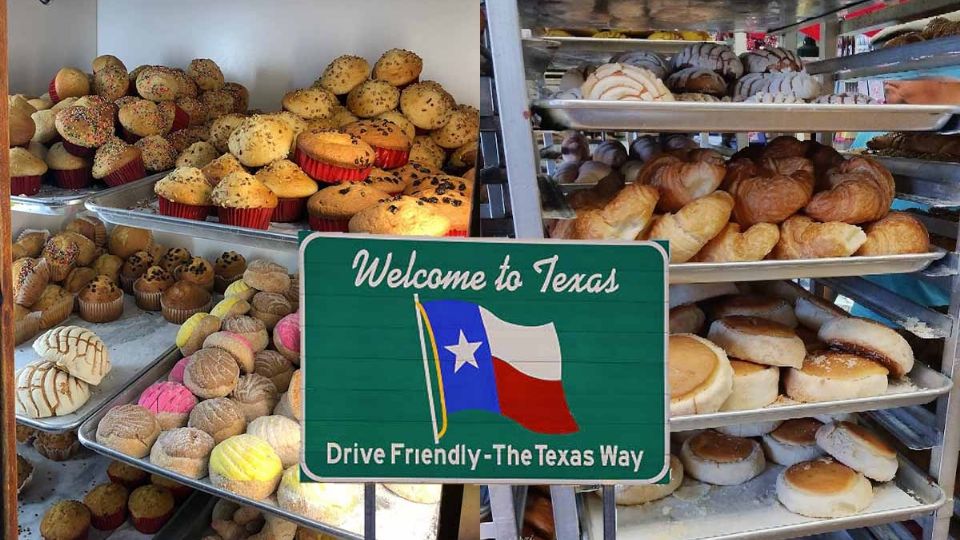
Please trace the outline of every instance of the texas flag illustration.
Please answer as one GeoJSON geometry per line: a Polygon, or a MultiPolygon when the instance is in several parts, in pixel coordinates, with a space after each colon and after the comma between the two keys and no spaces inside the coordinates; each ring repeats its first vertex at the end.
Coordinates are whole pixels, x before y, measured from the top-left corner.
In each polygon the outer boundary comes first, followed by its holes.
{"type": "Polygon", "coordinates": [[[568,434],[579,430],[568,406],[561,380],[561,348],[553,322],[537,326],[521,326],[504,321],[482,306],[469,302],[457,300],[433,300],[421,302],[415,297],[429,398],[434,402],[429,378],[433,372],[438,378],[440,413],[439,430],[434,417],[436,441],[446,432],[448,415],[464,410],[484,410],[509,418],[531,431],[544,434],[568,434]]]}

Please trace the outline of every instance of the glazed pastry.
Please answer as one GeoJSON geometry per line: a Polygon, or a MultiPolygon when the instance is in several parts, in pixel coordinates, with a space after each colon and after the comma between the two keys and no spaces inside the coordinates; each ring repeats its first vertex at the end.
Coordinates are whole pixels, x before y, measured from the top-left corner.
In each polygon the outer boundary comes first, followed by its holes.
{"type": "Polygon", "coordinates": [[[87,383],[57,369],[53,361],[37,360],[16,371],[16,412],[31,418],[43,418],[70,414],[85,404],[89,398],[89,387],[87,383]]]}
{"type": "Polygon", "coordinates": [[[644,50],[637,50],[618,54],[612,57],[608,63],[618,63],[646,69],[650,71],[659,79],[665,79],[670,72],[670,68],[668,64],[659,54],[644,50]]]}
{"type": "Polygon", "coordinates": [[[779,92],[777,93],[761,91],[743,100],[746,103],[770,103],[791,104],[806,103],[806,101],[793,94],[779,92]]]}
{"type": "Polygon", "coordinates": [[[39,299],[50,279],[50,274],[44,259],[22,258],[15,261],[12,266],[13,284],[13,298],[15,303],[24,306],[30,306],[36,303],[39,299]]]}
{"type": "Polygon", "coordinates": [[[160,301],[163,315],[166,320],[175,324],[181,324],[194,314],[209,309],[212,296],[207,290],[193,283],[183,281],[179,281],[162,293],[160,301]]]}
{"type": "Polygon", "coordinates": [[[273,382],[279,392],[287,392],[295,369],[292,363],[278,352],[271,350],[259,351],[255,356],[255,364],[254,373],[264,376],[273,382]]]}
{"type": "Polygon", "coordinates": [[[184,427],[162,432],[153,446],[150,453],[150,463],[192,478],[198,479],[207,476],[208,466],[208,457],[216,443],[213,437],[204,431],[193,427],[184,427]]]}
{"type": "Polygon", "coordinates": [[[688,262],[708,242],[721,232],[728,222],[734,203],[733,198],[726,192],[718,191],[687,204],[675,214],[665,214],[654,223],[649,235],[650,239],[670,240],[670,263],[688,262]]]}
{"type": "Polygon", "coordinates": [[[804,100],[811,100],[817,98],[822,92],[820,84],[814,77],[804,72],[784,72],[782,73],[754,73],[748,74],[738,79],[733,90],[733,97],[735,101],[742,101],[760,92],[766,92],[772,94],[786,94],[804,100]]]}
{"type": "Polygon", "coordinates": [[[676,212],[691,201],[709,194],[716,190],[724,178],[725,168],[722,156],[714,151],[697,149],[660,155],[645,163],[638,175],[637,181],[642,184],[648,184],[657,188],[660,193],[657,209],[662,212],[676,212]]]}
{"type": "Polygon", "coordinates": [[[261,375],[253,373],[240,377],[236,387],[230,396],[241,408],[248,423],[259,417],[269,415],[277,404],[279,398],[276,386],[267,378],[261,375]]]}
{"type": "Polygon", "coordinates": [[[780,237],[779,229],[776,225],[768,223],[758,223],[741,232],[741,226],[736,223],[728,223],[721,232],[703,247],[691,261],[698,262],[735,262],[758,261],[764,259],[773,249],[780,237]]]}
{"type": "Polygon", "coordinates": [[[241,371],[233,355],[222,349],[212,348],[199,350],[191,356],[191,361],[186,365],[183,376],[183,384],[192,392],[201,399],[207,399],[228,396],[236,386],[241,371]]]}
{"type": "Polygon", "coordinates": [[[263,259],[259,259],[251,262],[243,274],[243,281],[251,287],[260,291],[271,293],[283,293],[289,288],[290,280],[286,268],[282,266],[263,259]]]}
{"type": "Polygon", "coordinates": [[[857,226],[839,222],[818,223],[805,216],[796,215],[789,218],[781,224],[781,236],[773,252],[773,258],[780,259],[796,259],[851,256],[866,242],[866,234],[857,226]]]}
{"type": "Polygon", "coordinates": [[[153,444],[162,430],[155,416],[147,409],[139,405],[127,404],[111,408],[100,421],[96,431],[96,439],[98,443],[135,458],[142,458],[148,455],[153,444]]]}
{"type": "Polygon", "coordinates": [[[110,322],[119,319],[123,312],[123,291],[112,281],[106,276],[101,275],[90,281],[78,295],[77,300],[80,316],[83,320],[96,323],[110,322]]]}
{"type": "Polygon", "coordinates": [[[214,439],[215,443],[219,443],[224,440],[235,435],[242,434],[246,428],[246,421],[243,411],[235,401],[224,397],[219,397],[202,401],[191,411],[188,423],[188,427],[199,429],[207,433],[214,439]]]}
{"type": "Polygon", "coordinates": [[[780,223],[804,207],[810,199],[814,189],[813,166],[809,161],[803,158],[783,158],[781,159],[766,159],[756,163],[745,160],[738,160],[729,166],[725,187],[735,200],[734,219],[743,226],[748,226],[758,223],[780,223]]]}
{"type": "Polygon", "coordinates": [[[926,227],[921,221],[909,214],[900,212],[891,212],[885,217],[871,224],[866,227],[866,240],[855,255],[868,256],[902,254],[911,253],[926,253],[929,249],[930,239],[926,227]]]}
{"type": "MultiPolygon", "coordinates": [[[[241,336],[248,342],[255,353],[265,350],[269,343],[269,336],[267,332],[265,324],[260,320],[250,316],[241,315],[222,319],[222,330],[228,332],[241,336]]],[[[232,298],[240,302],[247,303],[239,298],[232,298]]]]}
{"type": "Polygon", "coordinates": [[[257,436],[266,441],[276,452],[284,467],[291,467],[299,462],[301,441],[301,430],[299,424],[283,416],[275,415],[261,416],[252,420],[247,427],[248,434],[257,436]]]}
{"type": "Polygon", "coordinates": [[[267,442],[255,436],[244,434],[231,437],[218,444],[212,451],[209,466],[210,481],[214,486],[237,494],[255,499],[264,499],[271,495],[279,482],[283,470],[281,461],[267,442]]]}
{"type": "Polygon", "coordinates": [[[671,74],[666,81],[667,86],[673,93],[696,93],[723,96],[726,92],[726,82],[721,76],[712,70],[698,67],[689,67],[677,71],[671,74]]]}
{"type": "Polygon", "coordinates": [[[652,101],[673,101],[673,96],[660,79],[647,69],[626,65],[613,63],[600,66],[585,81],[581,88],[582,99],[611,100],[652,101]]]}
{"type": "Polygon", "coordinates": [[[240,370],[244,373],[252,373],[254,366],[254,350],[249,341],[241,335],[223,331],[218,331],[208,336],[203,343],[203,349],[220,349],[229,353],[237,363],[240,370]]]}
{"type": "Polygon", "coordinates": [[[277,494],[278,505],[283,509],[316,520],[335,525],[341,525],[363,500],[363,488],[360,484],[308,483],[300,482],[300,471],[298,466],[291,466],[283,472],[283,476],[277,494]]]}
{"type": "Polygon", "coordinates": [[[273,329],[280,319],[288,315],[292,312],[292,305],[282,294],[263,292],[259,292],[253,298],[251,302],[251,307],[250,316],[263,321],[268,331],[274,330],[273,329]]]}
{"type": "Polygon", "coordinates": [[[672,60],[672,66],[674,70],[680,70],[692,67],[701,68],[713,71],[729,81],[737,80],[744,72],[744,67],[741,61],[729,46],[715,43],[702,43],[688,46],[675,55],[672,60]]]}
{"type": "Polygon", "coordinates": [[[172,382],[183,383],[183,377],[186,367],[192,359],[192,355],[180,359],[175,364],[168,375],[167,381],[168,380],[172,382]]]}
{"type": "Polygon", "coordinates": [[[203,288],[208,291],[212,291],[214,286],[214,272],[213,265],[201,257],[193,257],[190,262],[181,265],[175,269],[174,274],[175,279],[186,282],[195,284],[203,288]]]}
{"type": "Polygon", "coordinates": [[[142,276],[135,281],[132,288],[136,303],[139,308],[149,311],[161,311],[161,297],[163,292],[176,282],[171,275],[159,266],[150,266],[142,276]]]}
{"type": "Polygon", "coordinates": [[[186,426],[190,412],[198,404],[197,399],[186,387],[179,383],[164,381],[155,383],[142,392],[137,403],[152,412],[156,417],[162,431],[186,426]]]}
{"type": "Polygon", "coordinates": [[[286,358],[298,366],[300,363],[300,346],[301,336],[300,317],[299,313],[291,313],[278,321],[273,330],[273,339],[274,347],[286,358]]]}
{"type": "Polygon", "coordinates": [[[764,47],[764,48],[747,52],[740,55],[740,59],[744,68],[744,73],[761,73],[791,71],[798,72],[804,69],[802,60],[795,52],[779,47],[764,47]]]}
{"type": "Polygon", "coordinates": [[[225,319],[244,315],[249,312],[250,308],[249,303],[241,298],[234,297],[232,298],[225,298],[213,307],[210,314],[220,319],[225,319]]]}
{"type": "Polygon", "coordinates": [[[854,157],[842,163],[827,173],[827,182],[831,188],[814,195],[805,209],[806,214],[817,221],[840,221],[852,224],[859,224],[880,219],[888,213],[895,194],[895,185],[892,175],[879,163],[867,157],[854,157]]]}
{"type": "Polygon", "coordinates": [[[76,326],[64,326],[49,330],[34,342],[33,348],[41,358],[54,362],[58,368],[90,384],[97,385],[111,369],[110,361],[106,346],[98,336],[88,329],[76,326]]]}

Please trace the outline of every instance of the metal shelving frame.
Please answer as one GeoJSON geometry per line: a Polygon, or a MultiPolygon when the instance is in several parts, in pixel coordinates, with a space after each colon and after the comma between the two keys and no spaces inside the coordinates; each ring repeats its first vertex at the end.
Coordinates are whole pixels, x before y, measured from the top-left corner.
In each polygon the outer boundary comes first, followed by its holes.
{"type": "MultiPolygon", "coordinates": [[[[491,74],[483,80],[489,113],[499,118],[498,130],[491,130],[481,151],[486,174],[502,182],[504,214],[511,226],[500,234],[524,238],[541,238],[544,234],[538,175],[540,160],[528,93],[522,36],[528,33],[530,13],[542,6],[548,19],[568,18],[570,25],[602,26],[600,19],[627,27],[632,21],[612,16],[616,2],[593,3],[593,12],[571,9],[571,0],[487,0],[487,40],[492,60],[491,74]]],[[[821,60],[808,64],[808,70],[830,88],[836,80],[960,64],[960,38],[947,38],[836,59],[836,43],[839,36],[960,9],[960,1],[933,0],[896,5],[858,19],[842,20],[843,10],[866,2],[785,2],[769,12],[766,4],[747,3],[758,15],[754,18],[743,16],[745,2],[726,0],[714,3],[730,8],[727,21],[706,20],[710,30],[765,31],[778,35],[783,45],[795,49],[798,28],[817,23],[821,31],[821,60]],[[802,13],[803,8],[823,10],[817,13],[802,13]]],[[[925,539],[947,540],[954,509],[953,495],[960,442],[960,395],[955,387],[936,399],[936,414],[915,406],[866,413],[872,421],[884,426],[907,448],[932,450],[928,473],[945,492],[947,502],[932,514],[920,518],[925,539]]],[[[954,250],[917,277],[949,284],[950,304],[946,314],[919,305],[858,277],[816,279],[813,284],[818,294],[830,288],[880,310],[921,339],[943,339],[941,372],[952,381],[957,374],[960,309],[960,280],[956,279],[958,252],[954,250]]],[[[937,206],[955,206],[960,199],[960,167],[910,160],[895,171],[899,191],[937,206]]],[[[517,539],[523,514],[526,487],[490,486],[492,522],[482,524],[481,538],[517,539]]],[[[583,539],[577,517],[584,506],[575,492],[586,487],[552,486],[556,537],[561,540],[583,539]]],[[[855,519],[842,522],[849,530],[824,533],[821,538],[910,538],[906,530],[899,522],[860,528],[855,519]]],[[[616,511],[610,487],[604,487],[603,536],[609,540],[616,536],[616,511]]],[[[650,24],[662,3],[657,0],[644,0],[629,11],[650,24]]],[[[957,238],[958,223],[931,216],[924,221],[935,225],[937,234],[957,238]]],[[[940,132],[954,132],[959,124],[955,116],[940,132]]],[[[818,133],[821,142],[832,141],[832,133],[818,133]]],[[[701,9],[705,2],[690,2],[690,9],[701,9]]],[[[839,120],[835,130],[848,129],[839,120]]],[[[753,278],[746,273],[739,281],[749,281],[753,278]]]]}

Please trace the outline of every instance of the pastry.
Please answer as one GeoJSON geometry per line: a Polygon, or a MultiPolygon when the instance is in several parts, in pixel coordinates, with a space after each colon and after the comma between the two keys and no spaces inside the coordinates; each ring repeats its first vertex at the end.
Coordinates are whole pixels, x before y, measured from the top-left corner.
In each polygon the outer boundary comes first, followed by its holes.
{"type": "Polygon", "coordinates": [[[245,258],[239,253],[232,251],[227,251],[218,256],[214,264],[215,284],[215,290],[221,293],[225,291],[228,285],[241,278],[246,269],[247,265],[245,258]]]}
{"type": "Polygon", "coordinates": [[[842,421],[823,425],[815,432],[816,442],[824,451],[835,459],[872,480],[886,483],[895,477],[898,467],[897,452],[886,442],[875,433],[855,423],[842,421]]]}
{"type": "Polygon", "coordinates": [[[136,74],[135,83],[137,94],[148,100],[156,102],[167,101],[172,101],[177,97],[179,85],[177,76],[170,69],[159,66],[147,66],[137,73],[135,69],[131,76],[136,74]]]}
{"type": "Polygon", "coordinates": [[[684,466],[685,474],[703,482],[716,485],[739,485],[755,477],[763,471],[766,464],[760,444],[751,439],[729,436],[713,430],[706,430],[684,441],[680,451],[680,458],[684,466]]]}
{"type": "Polygon", "coordinates": [[[11,195],[34,195],[39,192],[42,176],[47,172],[48,167],[44,160],[35,156],[27,150],[22,148],[11,148],[8,153],[11,195]]]}
{"type": "Polygon", "coordinates": [[[179,167],[156,183],[153,188],[158,198],[158,210],[161,215],[197,220],[205,220],[212,204],[211,196],[213,189],[206,177],[200,169],[193,167],[179,167]]]}
{"type": "Polygon", "coordinates": [[[138,251],[129,257],[121,267],[119,276],[120,280],[120,284],[125,292],[131,293],[133,284],[136,280],[144,274],[148,268],[152,266],[154,262],[152,255],[145,251],[138,251]]]}
{"type": "Polygon", "coordinates": [[[175,364],[168,375],[167,381],[168,380],[172,382],[183,383],[183,375],[187,366],[192,359],[192,355],[180,359],[175,364]]]}
{"type": "Polygon", "coordinates": [[[729,81],[737,80],[744,72],[744,67],[741,61],[729,46],[715,43],[699,43],[687,46],[672,58],[671,65],[674,70],[680,70],[692,67],[702,68],[713,71],[729,81]]]}
{"type": "Polygon", "coordinates": [[[95,529],[107,531],[117,529],[125,522],[127,513],[128,490],[122,485],[109,482],[95,486],[84,498],[83,503],[89,509],[91,516],[91,524],[95,529]]]}
{"type": "Polygon", "coordinates": [[[183,376],[183,384],[192,392],[201,399],[206,399],[228,396],[235,388],[240,375],[240,369],[236,360],[230,353],[222,349],[211,348],[209,349],[201,349],[191,356],[191,360],[185,368],[183,376]]]}
{"type": "Polygon", "coordinates": [[[671,455],[669,469],[669,481],[665,484],[633,485],[617,485],[614,492],[616,504],[628,506],[640,505],[667,497],[679,488],[684,478],[684,470],[682,462],[676,457],[671,455]]]}
{"type": "Polygon", "coordinates": [[[209,455],[216,443],[211,435],[199,429],[191,427],[182,427],[162,432],[153,446],[150,453],[150,463],[192,478],[198,479],[207,476],[208,459],[209,455]]]}
{"type": "Polygon", "coordinates": [[[657,156],[644,164],[637,177],[637,182],[654,186],[660,191],[660,198],[656,209],[661,212],[677,212],[686,204],[714,192],[724,179],[725,168],[722,156],[715,151],[702,149],[679,151],[657,156]]]}
{"type": "Polygon", "coordinates": [[[568,237],[576,239],[615,239],[632,240],[648,227],[659,197],[658,191],[653,187],[640,185],[635,183],[625,187],[603,207],[580,212],[570,226],[568,237]]]}
{"type": "MultiPolygon", "coordinates": [[[[244,315],[223,318],[221,328],[225,332],[233,333],[242,337],[249,343],[255,354],[266,349],[269,343],[269,336],[264,323],[258,319],[244,315]]],[[[247,303],[239,298],[232,298],[238,301],[247,303]]]]}
{"type": "Polygon", "coordinates": [[[96,323],[110,322],[119,319],[123,312],[123,291],[112,281],[106,276],[100,275],[90,281],[78,295],[77,300],[80,316],[83,320],[96,323]]]}
{"type": "Polygon", "coordinates": [[[246,433],[257,436],[266,441],[275,451],[285,468],[290,467],[299,463],[301,444],[301,429],[299,424],[288,418],[277,415],[261,416],[251,420],[247,426],[246,433]]]}
{"type": "Polygon", "coordinates": [[[299,313],[292,313],[280,319],[276,324],[273,330],[273,342],[275,349],[285,357],[296,365],[300,365],[300,344],[301,336],[300,317],[299,313]]]}
{"type": "Polygon", "coordinates": [[[226,156],[231,156],[238,167],[240,164],[232,154],[226,154],[229,150],[229,138],[232,132],[243,122],[246,117],[241,114],[225,114],[215,119],[210,123],[209,136],[209,144],[213,145],[216,150],[226,156]]]}
{"type": "Polygon", "coordinates": [[[842,163],[828,172],[826,179],[829,189],[815,194],[805,208],[805,213],[815,220],[826,222],[837,221],[853,224],[858,224],[881,219],[888,213],[895,194],[895,185],[892,175],[880,164],[868,157],[854,157],[842,163]]]}
{"type": "Polygon", "coordinates": [[[11,272],[13,277],[13,299],[15,303],[24,306],[31,306],[38,301],[50,279],[50,275],[45,259],[22,258],[14,261],[11,272]]]}
{"type": "Polygon", "coordinates": [[[756,223],[741,232],[741,226],[737,223],[728,223],[720,233],[712,239],[693,257],[692,262],[739,262],[758,261],[764,259],[774,248],[780,237],[780,231],[776,225],[768,223],[756,223]]]}
{"type": "Polygon", "coordinates": [[[123,138],[130,143],[134,143],[143,137],[155,136],[163,132],[164,122],[156,103],[143,99],[136,99],[128,101],[119,107],[118,120],[123,130],[123,138]]]}
{"type": "Polygon", "coordinates": [[[838,317],[823,324],[818,331],[818,338],[833,348],[868,357],[884,366],[895,377],[902,377],[912,369],[914,364],[914,353],[908,342],[896,331],[880,323],[867,319],[852,317],[838,317]]]}
{"type": "Polygon", "coordinates": [[[73,500],[61,500],[51,505],[49,509],[45,512],[40,523],[39,532],[44,540],[74,540],[87,538],[88,532],[91,525],[91,515],[89,509],[79,501],[73,500]]]}
{"type": "Polygon", "coordinates": [[[48,284],[44,289],[39,299],[31,308],[34,312],[39,312],[39,323],[40,329],[48,329],[57,325],[65,321],[69,316],[74,306],[75,301],[73,295],[56,285],[48,284]]]}
{"type": "Polygon", "coordinates": [[[107,467],[107,474],[111,482],[119,484],[131,490],[147,483],[149,477],[147,473],[140,469],[119,461],[114,461],[107,467]]]}
{"type": "Polygon", "coordinates": [[[96,148],[105,144],[112,137],[114,129],[113,108],[100,106],[91,107],[71,106],[58,111],[55,118],[55,126],[58,132],[63,138],[64,149],[75,156],[88,158],[93,156],[96,148]]]}
{"type": "Polygon", "coordinates": [[[283,470],[281,461],[267,442],[253,435],[242,434],[231,437],[218,444],[212,451],[209,466],[210,481],[215,487],[255,499],[264,499],[271,495],[279,483],[283,470]]]}
{"type": "Polygon", "coordinates": [[[25,257],[36,258],[40,256],[45,245],[50,237],[49,231],[37,229],[24,229],[18,236],[15,243],[14,241],[12,257],[15,260],[25,257]]]}
{"type": "Polygon", "coordinates": [[[134,282],[133,289],[136,305],[141,309],[149,311],[161,311],[161,297],[164,291],[172,286],[175,282],[173,277],[165,270],[159,266],[150,266],[143,275],[134,282]]]}
{"type": "Polygon", "coordinates": [[[876,396],[886,394],[888,369],[883,366],[865,357],[843,352],[826,350],[808,354],[800,369],[792,368],[784,373],[784,390],[789,397],[802,402],[823,402],[876,396]]]}
{"type": "Polygon", "coordinates": [[[159,531],[172,516],[175,505],[174,497],[169,490],[151,484],[136,488],[131,494],[128,503],[128,508],[134,528],[144,534],[153,534],[159,531]]]}
{"type": "Polygon", "coordinates": [[[159,264],[168,272],[173,275],[180,266],[189,263],[193,258],[190,252],[184,248],[177,247],[167,251],[161,259],[159,264]]]}
{"type": "Polygon", "coordinates": [[[203,343],[203,349],[220,349],[229,353],[234,359],[243,373],[252,373],[254,365],[254,350],[249,341],[241,335],[226,331],[219,331],[213,333],[206,337],[203,343]]]}
{"type": "Polygon", "coordinates": [[[248,423],[258,417],[269,415],[275,407],[279,398],[276,386],[267,378],[261,375],[252,373],[240,377],[236,386],[230,396],[240,407],[243,412],[248,423]]]}
{"type": "Polygon", "coordinates": [[[803,63],[801,59],[795,52],[779,47],[764,47],[764,48],[746,52],[739,56],[744,68],[744,73],[765,73],[791,71],[798,72],[804,69],[803,63]]]}
{"type": "Polygon", "coordinates": [[[45,261],[51,281],[58,282],[63,281],[77,263],[80,250],[80,246],[73,238],[68,236],[59,235],[50,239],[45,245],[41,253],[41,258],[45,261]]]}
{"type": "Polygon", "coordinates": [[[137,403],[151,412],[155,415],[162,431],[186,426],[190,411],[198,404],[197,398],[183,385],[175,382],[163,381],[152,384],[141,393],[137,403]]]}
{"type": "Polygon", "coordinates": [[[779,369],[775,366],[766,366],[735,359],[729,361],[733,371],[733,385],[730,395],[720,408],[721,411],[749,410],[762,408],[774,402],[779,394],[779,369]]]}
{"type": "Polygon", "coordinates": [[[817,430],[823,426],[822,422],[814,418],[798,418],[784,421],[778,428],[762,436],[762,445],[768,459],[773,462],[788,467],[800,462],[812,460],[824,454],[823,450],[819,447],[815,437],[817,430]]]}
{"type": "Polygon", "coordinates": [[[795,259],[837,257],[846,257],[855,253],[866,240],[866,234],[858,226],[836,221],[819,223],[806,216],[794,215],[781,224],[780,238],[772,253],[772,257],[778,259],[795,259]]]}
{"type": "Polygon", "coordinates": [[[673,96],[661,80],[652,72],[646,69],[617,63],[600,65],[593,73],[588,76],[580,89],[583,99],[604,100],[659,101],[674,101],[673,96]]]}
{"type": "Polygon", "coordinates": [[[650,231],[649,239],[668,240],[670,244],[670,263],[688,262],[710,240],[718,234],[727,223],[734,205],[734,200],[727,192],[717,191],[687,204],[675,214],[669,213],[657,219],[650,231]]]}
{"type": "Polygon", "coordinates": [[[714,412],[718,411],[731,394],[734,372],[724,351],[709,341],[692,334],[674,334],[669,337],[668,374],[670,389],[670,416],[678,416],[714,412]]]}
{"type": "Polygon", "coordinates": [[[213,291],[214,285],[214,272],[213,265],[201,257],[193,257],[189,262],[181,265],[174,270],[174,276],[176,280],[195,284],[208,291],[213,291]]]}
{"type": "Polygon", "coordinates": [[[699,307],[694,304],[685,305],[670,309],[668,329],[671,334],[679,334],[686,333],[695,334],[699,333],[702,329],[706,319],[704,313],[699,307]]]}
{"type": "Polygon", "coordinates": [[[294,133],[285,123],[273,117],[264,115],[255,115],[242,120],[239,124],[230,134],[228,140],[228,147],[231,153],[237,157],[241,164],[250,167],[260,167],[277,160],[286,158],[293,143],[294,133]]]}
{"type": "Polygon", "coordinates": [[[810,296],[804,296],[796,300],[795,309],[796,316],[800,324],[807,328],[816,332],[827,322],[834,319],[847,317],[849,314],[832,303],[821,298],[810,296]]]}
{"type": "Polygon", "coordinates": [[[657,77],[664,80],[670,71],[669,64],[658,54],[654,52],[643,50],[635,50],[618,54],[612,57],[608,63],[616,63],[628,65],[649,70],[657,77]]]}
{"type": "Polygon", "coordinates": [[[816,78],[803,71],[801,72],[762,73],[751,73],[739,78],[733,88],[733,100],[742,101],[760,92],[767,92],[773,94],[783,94],[790,95],[803,100],[813,100],[822,93],[822,87],[816,78]]]}
{"type": "Polygon", "coordinates": [[[730,316],[714,321],[710,328],[708,338],[726,351],[728,355],[759,364],[773,366],[801,367],[806,351],[802,341],[791,328],[782,324],[756,317],[738,316],[730,316]]]}
{"type": "Polygon", "coordinates": [[[815,460],[797,463],[781,472],[777,479],[776,490],[778,500],[791,512],[814,518],[840,518],[856,514],[868,507],[873,499],[873,490],[869,481],[862,475],[830,458],[820,458],[815,460]]]}
{"type": "Polygon", "coordinates": [[[99,384],[103,377],[109,373],[111,366],[108,351],[102,340],[91,331],[85,328],[74,326],[64,326],[49,330],[34,342],[33,348],[41,358],[55,363],[56,367],[83,381],[94,385],[99,384]]]}
{"type": "Polygon", "coordinates": [[[319,85],[314,87],[294,90],[286,93],[280,102],[283,108],[305,119],[320,118],[328,117],[334,108],[339,104],[335,95],[319,85]]]}
{"type": "Polygon", "coordinates": [[[403,192],[406,186],[405,182],[399,174],[398,170],[386,170],[376,167],[371,169],[369,176],[362,182],[362,185],[385,193],[391,196],[397,195],[403,192]]]}
{"type": "Polygon", "coordinates": [[[685,93],[689,92],[696,93],[721,96],[725,94],[727,88],[726,81],[717,73],[712,70],[698,67],[689,67],[673,72],[666,80],[667,87],[674,93],[685,93]]]}
{"type": "Polygon", "coordinates": [[[150,230],[135,228],[122,225],[117,225],[111,230],[107,245],[109,253],[123,259],[127,258],[139,251],[149,251],[153,243],[153,236],[150,230]]]}
{"type": "Polygon", "coordinates": [[[228,398],[222,397],[202,401],[191,411],[187,426],[201,430],[209,434],[217,444],[231,436],[244,433],[247,423],[243,412],[236,402],[228,398]]]}
{"type": "Polygon", "coordinates": [[[724,186],[735,199],[733,214],[736,222],[747,227],[756,223],[780,223],[804,207],[811,199],[814,187],[813,166],[809,160],[797,158],[765,159],[758,163],[747,161],[740,159],[730,164],[724,186]]]}
{"type": "Polygon", "coordinates": [[[792,307],[787,301],[779,298],[770,298],[762,296],[743,295],[725,297],[714,306],[713,315],[716,319],[737,315],[757,317],[778,323],[791,328],[797,328],[798,322],[792,307]]]}
{"type": "Polygon", "coordinates": [[[249,302],[258,291],[246,284],[246,283],[242,278],[230,284],[224,292],[224,298],[239,298],[249,302]]]}
{"type": "Polygon", "coordinates": [[[191,60],[187,69],[187,74],[190,78],[197,85],[198,89],[205,91],[210,90],[220,90],[224,85],[224,77],[219,67],[213,60],[209,59],[198,58],[191,60]]]}
{"type": "Polygon", "coordinates": [[[426,80],[406,86],[400,94],[399,107],[403,114],[418,128],[422,130],[436,130],[448,123],[451,115],[456,106],[455,100],[440,84],[434,81],[426,80]]]}
{"type": "Polygon", "coordinates": [[[211,310],[211,314],[219,319],[224,319],[236,317],[244,315],[249,312],[250,306],[247,301],[237,297],[225,298],[216,304],[211,310]]]}
{"type": "Polygon", "coordinates": [[[278,204],[271,218],[275,222],[292,222],[300,220],[305,210],[307,199],[317,191],[317,184],[293,162],[283,159],[274,162],[259,170],[255,176],[278,197],[278,204]]]}
{"type": "Polygon", "coordinates": [[[312,230],[347,232],[350,218],[361,211],[372,207],[390,198],[389,194],[364,184],[347,186],[330,186],[320,190],[309,199],[307,204],[310,226],[312,230]]]}
{"type": "Polygon", "coordinates": [[[268,331],[272,331],[279,320],[291,313],[293,309],[291,304],[283,294],[272,293],[268,292],[259,292],[252,298],[251,305],[250,316],[263,321],[268,331]]]}
{"type": "Polygon", "coordinates": [[[870,224],[865,228],[866,240],[855,255],[866,256],[891,255],[913,253],[926,253],[929,249],[930,239],[925,224],[910,214],[899,212],[891,212],[880,220],[870,224]]]}
{"type": "Polygon", "coordinates": [[[34,448],[43,456],[54,461],[64,461],[70,459],[78,452],[80,445],[77,435],[75,431],[69,431],[61,433],[51,433],[38,431],[35,439],[33,443],[34,448]]]}
{"type": "MultiPolygon", "coordinates": [[[[293,372],[287,392],[281,396],[277,409],[284,409],[285,415],[298,421],[302,420],[303,412],[303,399],[304,385],[302,371],[298,369],[293,372]]],[[[274,414],[279,414],[275,409],[274,414]]]]}
{"type": "Polygon", "coordinates": [[[685,284],[669,285],[669,307],[672,308],[728,295],[739,294],[740,291],[734,283],[726,282],[721,282],[717,283],[685,284]]]}
{"type": "Polygon", "coordinates": [[[41,330],[41,312],[30,312],[29,309],[15,304],[14,309],[14,337],[15,345],[19,345],[32,338],[41,330]]]}
{"type": "Polygon", "coordinates": [[[198,141],[191,144],[179,153],[174,164],[175,168],[188,167],[193,167],[201,169],[220,156],[220,152],[209,142],[205,141],[198,141]]]}
{"type": "Polygon", "coordinates": [[[180,281],[163,291],[160,301],[163,315],[166,320],[175,324],[181,324],[194,314],[210,309],[212,295],[201,286],[185,281],[180,281]]]}
{"type": "MultiPolygon", "coordinates": [[[[431,139],[440,147],[447,150],[454,150],[471,142],[476,143],[479,137],[480,125],[480,116],[477,108],[467,105],[457,105],[451,112],[450,119],[442,127],[431,132],[431,139]]],[[[387,163],[386,168],[391,168],[387,163]]],[[[624,160],[626,156],[624,151],[624,160]]]]}
{"type": "Polygon", "coordinates": [[[272,381],[279,392],[287,392],[295,369],[293,364],[281,354],[275,351],[269,350],[263,350],[255,354],[255,362],[254,373],[265,376],[272,381]]]}
{"type": "Polygon", "coordinates": [[[340,526],[346,519],[363,501],[363,487],[359,484],[300,482],[300,470],[298,466],[291,466],[284,471],[277,494],[277,502],[282,509],[302,515],[315,520],[340,526]]]}
{"type": "Polygon", "coordinates": [[[151,411],[140,405],[127,404],[117,406],[109,410],[99,423],[96,432],[96,439],[98,443],[134,458],[142,458],[148,455],[153,444],[159,435],[161,430],[160,424],[151,411]]]}

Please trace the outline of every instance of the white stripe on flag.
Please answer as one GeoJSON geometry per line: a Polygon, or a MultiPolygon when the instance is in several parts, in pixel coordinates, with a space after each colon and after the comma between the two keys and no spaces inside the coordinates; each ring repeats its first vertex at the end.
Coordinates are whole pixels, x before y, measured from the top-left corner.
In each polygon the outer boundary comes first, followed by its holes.
{"type": "Polygon", "coordinates": [[[558,337],[553,323],[536,326],[525,326],[513,324],[502,320],[481,306],[479,310],[483,324],[486,330],[492,355],[510,364],[524,374],[543,380],[561,380],[561,352],[558,337]]]}

